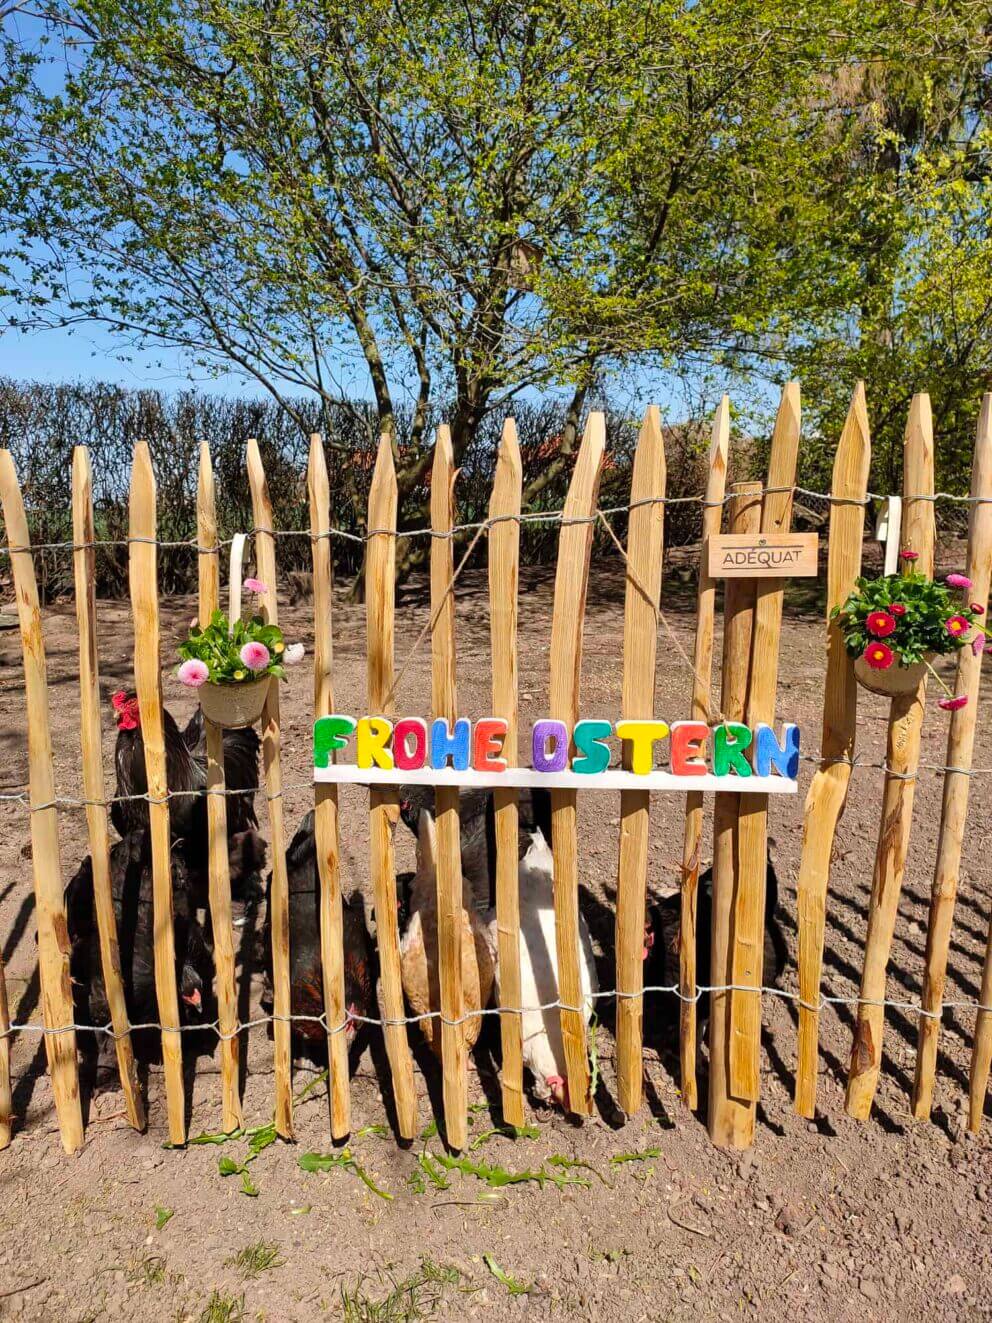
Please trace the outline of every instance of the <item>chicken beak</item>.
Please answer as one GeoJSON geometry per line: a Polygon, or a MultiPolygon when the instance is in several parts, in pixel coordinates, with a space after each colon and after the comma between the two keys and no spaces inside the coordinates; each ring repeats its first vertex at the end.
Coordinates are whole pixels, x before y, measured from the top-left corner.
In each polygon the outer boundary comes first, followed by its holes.
{"type": "Polygon", "coordinates": [[[561,1076],[550,1076],[547,1080],[554,1101],[566,1111],[569,1111],[569,1095],[567,1081],[561,1076]]]}
{"type": "Polygon", "coordinates": [[[183,993],[183,1000],[192,1007],[198,1011],[202,1009],[202,997],[199,988],[194,988],[191,993],[183,993]]]}

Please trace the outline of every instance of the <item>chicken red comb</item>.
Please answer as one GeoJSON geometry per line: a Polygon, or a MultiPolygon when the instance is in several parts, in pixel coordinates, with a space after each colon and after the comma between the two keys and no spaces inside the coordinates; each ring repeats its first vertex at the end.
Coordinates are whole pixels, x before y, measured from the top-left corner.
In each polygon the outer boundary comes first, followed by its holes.
{"type": "Polygon", "coordinates": [[[140,726],[140,709],[137,697],[129,697],[125,691],[119,691],[112,696],[111,702],[116,714],[116,722],[119,730],[134,730],[140,726]]]}

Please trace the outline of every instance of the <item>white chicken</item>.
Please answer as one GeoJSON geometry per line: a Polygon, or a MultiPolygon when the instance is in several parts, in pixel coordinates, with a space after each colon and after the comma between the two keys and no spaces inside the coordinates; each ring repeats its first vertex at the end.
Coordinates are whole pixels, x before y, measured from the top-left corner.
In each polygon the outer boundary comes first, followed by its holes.
{"type": "MultiPolygon", "coordinates": [[[[559,994],[553,886],[553,853],[539,828],[532,835],[531,844],[519,865],[521,1007],[528,1008],[545,1006],[558,1000],[559,994]]],[[[533,1074],[535,1095],[542,1101],[552,1099],[568,1111],[569,1103],[565,1058],[559,1010],[553,1007],[545,1010],[527,1009],[522,1014],[523,1063],[533,1074]]],[[[598,983],[590,934],[581,912],[579,918],[579,946],[581,983],[585,1023],[591,1020],[598,983]]],[[[490,942],[495,944],[497,928],[492,920],[490,942]]],[[[497,964],[496,983],[499,993],[499,970],[497,964]]]]}

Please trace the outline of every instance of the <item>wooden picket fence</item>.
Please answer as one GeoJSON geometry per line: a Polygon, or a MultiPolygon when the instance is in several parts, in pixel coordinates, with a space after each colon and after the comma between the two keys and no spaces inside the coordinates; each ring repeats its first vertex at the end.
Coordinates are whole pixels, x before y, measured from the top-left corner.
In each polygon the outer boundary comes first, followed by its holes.
{"type": "MultiPolygon", "coordinates": [[[[775,533],[790,529],[800,431],[800,388],[791,382],[784,391],[772,439],[767,484],[739,483],[728,489],[729,402],[724,398],[715,417],[703,514],[691,717],[706,720],[774,720],[784,582],[731,578],[725,585],[720,700],[711,694],[717,588],[706,567],[706,538],[719,531],[775,533]]],[[[753,1142],[759,1092],[767,795],[717,793],[714,810],[708,1129],[715,1144],[743,1147],[753,1142]]],[[[62,1143],[71,1153],[83,1139],[42,624],[25,511],[11,456],[0,451],[0,490],[23,648],[29,748],[31,838],[45,1044],[62,1143]]],[[[169,819],[162,714],[155,482],[148,446],[135,448],[130,497],[130,581],[134,628],[134,673],[142,717],[153,853],[155,968],[170,1141],[185,1143],[183,1068],[173,942],[169,819]]],[[[821,757],[806,800],[798,890],[799,1031],[794,1108],[805,1118],[815,1115],[821,975],[831,856],[855,757],[858,689],[838,628],[827,620],[821,757]]],[[[75,449],[72,490],[83,784],[101,953],[128,1121],[139,1130],[147,1123],[130,1040],[110,889],[107,793],[102,769],[92,483],[88,452],[75,449]]],[[[909,839],[926,683],[916,693],[891,700],[885,778],[847,1100],[851,1116],[868,1117],[880,1075],[886,976],[909,839]]],[[[966,647],[959,652],[957,688],[970,702],[951,714],[912,1106],[916,1117],[929,1116],[974,742],[981,658],[966,647]]],[[[658,411],[647,410],[633,464],[627,545],[622,717],[653,717],[665,514],[665,453],[658,411]]],[[[585,429],[561,521],[550,650],[550,715],[574,725],[579,716],[584,614],[605,446],[604,416],[593,413],[585,429]]],[[[643,943],[651,803],[647,790],[622,793],[616,920],[618,1098],[625,1113],[636,1113],[642,1101],[643,943]]],[[[493,714],[509,723],[504,753],[512,766],[518,758],[517,622],[521,493],[521,456],[512,420],[502,434],[488,523],[493,714]]],[[[467,1143],[467,1057],[463,1022],[460,828],[457,790],[436,791],[438,905],[445,1130],[454,1150],[467,1143]]],[[[388,1057],[400,1136],[412,1139],[420,1125],[400,974],[393,836],[399,810],[397,789],[369,791],[370,856],[388,1057]]],[[[288,886],[283,813],[279,691],[273,684],[262,718],[264,784],[272,862],[270,906],[274,995],[275,1125],[281,1137],[293,1137],[288,886]]],[[[314,788],[331,1132],[338,1139],[351,1129],[345,1018],[338,787],[321,783],[314,788]]],[[[221,731],[207,722],[210,906],[214,943],[224,1129],[241,1126],[238,1023],[221,731]]],[[[571,1106],[580,1116],[591,1113],[589,1056],[580,982],[576,792],[552,791],[555,908],[561,1016],[571,1106]]],[[[366,567],[368,712],[394,712],[394,618],[397,494],[392,448],[385,438],[379,446],[369,500],[366,567]]],[[[520,1002],[517,790],[495,789],[503,1117],[516,1126],[524,1122],[520,1002]]],[[[430,633],[433,717],[456,718],[454,462],[448,430],[439,429],[431,479],[430,633]]],[[[827,612],[847,596],[861,567],[870,447],[864,388],[856,386],[833,470],[827,565],[827,612]]],[[[313,717],[334,711],[329,485],[321,439],[312,438],[308,469],[315,621],[313,717]]],[[[697,1106],[695,927],[703,819],[702,795],[686,795],[680,960],[682,1096],[697,1106]]],[[[920,570],[933,573],[935,534],[932,425],[928,396],[912,401],[905,437],[903,546],[918,553],[920,570]]],[[[975,447],[967,566],[975,601],[987,605],[992,569],[992,396],[984,398],[975,447]]],[[[259,448],[249,440],[247,458],[263,615],[277,621],[276,532],[259,448]]],[[[210,454],[201,448],[197,510],[200,620],[205,622],[219,601],[219,547],[210,454]]],[[[990,930],[971,1068],[970,1125],[980,1126],[992,1053],[992,934],[990,930]]],[[[11,1136],[10,1020],[0,963],[0,1148],[11,1136]]]]}

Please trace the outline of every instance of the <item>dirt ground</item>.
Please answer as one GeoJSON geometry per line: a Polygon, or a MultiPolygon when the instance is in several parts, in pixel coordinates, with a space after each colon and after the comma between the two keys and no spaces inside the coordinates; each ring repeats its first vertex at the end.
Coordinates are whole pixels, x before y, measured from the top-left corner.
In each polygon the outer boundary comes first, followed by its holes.
{"type": "MultiPolygon", "coordinates": [[[[445,1152],[430,1126],[438,1081],[421,1054],[417,1078],[425,1136],[405,1150],[392,1137],[380,1045],[374,1040],[353,1076],[352,1164],[309,1173],[298,1162],[304,1153],[332,1154],[324,1087],[319,1082],[296,1107],[298,1143],[267,1146],[248,1169],[254,1196],[242,1193],[240,1173],[222,1177],[218,1159],[245,1159],[246,1140],[167,1150],[160,1067],[148,1068],[150,1124],[145,1136],[125,1128],[118,1093],[89,1104],[86,1146],[72,1159],[61,1153],[39,1037],[23,1033],[14,1041],[16,1136],[0,1160],[0,1318],[38,1319],[357,1320],[519,1316],[630,1320],[831,1318],[832,1323],[914,1316],[952,1320],[992,1318],[992,1124],[976,1140],[963,1130],[973,1013],[951,1010],[945,1016],[933,1123],[912,1123],[908,1106],[918,1025],[911,1011],[888,1010],[883,1074],[872,1119],[861,1125],[843,1114],[843,1085],[853,1020],[847,1006],[822,1014],[818,1121],[809,1124],[791,1111],[797,1021],[790,1001],[766,996],[757,1145],[744,1155],[718,1151],[679,1097],[672,1006],[649,1009],[645,1107],[625,1124],[614,1103],[612,1006],[600,1002],[598,1114],[582,1125],[535,1108],[535,1138],[486,1137],[499,1118],[489,1034],[471,1062],[474,1160],[518,1173],[543,1169],[559,1181],[496,1186],[419,1158],[445,1152]]],[[[837,845],[829,904],[824,991],[844,997],[857,992],[883,773],[857,770],[837,845]]],[[[0,836],[0,933],[15,1021],[40,1020],[26,811],[7,804],[0,836]]],[[[941,793],[940,775],[924,771],[918,786],[912,844],[887,988],[894,1001],[918,999],[941,793]]],[[[974,779],[947,996],[975,1001],[989,916],[989,780],[974,779]]],[[[778,716],[801,723],[806,754],[818,748],[823,678],[822,617],[817,603],[797,590],[790,600],[783,637],[778,716]]],[[[598,946],[601,987],[612,988],[618,800],[592,792],[583,797],[581,902],[598,946]]],[[[619,713],[623,594],[621,577],[610,564],[595,568],[587,618],[582,707],[587,716],[619,713]]],[[[76,633],[71,602],[45,612],[59,790],[79,793],[76,633]]],[[[523,726],[546,712],[551,580],[545,572],[526,575],[522,593],[521,688],[523,726]]],[[[459,585],[458,620],[460,710],[481,716],[488,699],[488,622],[482,577],[459,585]]],[[[796,876],[809,763],[804,763],[799,797],[772,797],[770,826],[782,889],[780,915],[792,955],[782,986],[795,989],[796,876]]],[[[287,823],[294,827],[313,799],[308,777],[311,677],[302,667],[283,691],[287,823]]],[[[0,633],[0,789],[20,788],[26,780],[25,724],[17,634],[0,633]]],[[[341,601],[334,616],[338,708],[365,710],[364,614],[341,601]]],[[[677,887],[684,800],[660,794],[653,799],[649,888],[663,894],[677,887]]],[[[103,694],[131,681],[131,623],[126,603],[100,603],[103,694]]],[[[245,1124],[260,1127],[272,1119],[272,1044],[263,1026],[250,1032],[245,1124]]],[[[361,792],[343,793],[343,851],[346,889],[367,885],[367,812],[361,792]]],[[[191,1066],[190,1133],[215,1132],[221,1123],[217,1056],[201,1055],[191,1066]]],[[[669,638],[661,635],[657,712],[684,717],[692,681],[669,638]]],[[[691,648],[694,598],[675,564],[666,575],[667,618],[683,645],[691,648]]],[[[859,753],[871,762],[883,756],[885,701],[860,695],[859,753]]],[[[421,649],[406,674],[397,706],[411,714],[429,710],[429,655],[421,649]]],[[[424,600],[411,590],[400,605],[396,655],[402,661],[426,618],[424,600]]],[[[67,879],[87,850],[82,813],[61,817],[62,863],[67,879]]],[[[942,764],[948,719],[930,698],[922,760],[942,764]]],[[[163,656],[167,662],[194,604],[184,598],[164,604],[163,656]]],[[[311,606],[283,607],[288,636],[312,645],[311,606]]],[[[985,690],[975,764],[988,767],[992,712],[985,690]]],[[[167,670],[166,700],[179,718],[191,711],[190,698],[167,670]]],[[[412,841],[400,828],[399,868],[412,867],[412,841]]],[[[298,1096],[316,1076],[312,1065],[294,1074],[298,1096]]],[[[256,939],[247,926],[241,954],[251,967],[256,939]]],[[[251,1010],[257,1011],[262,979],[251,978],[251,1010]]],[[[112,739],[108,720],[104,756],[111,777],[112,739]]]]}

